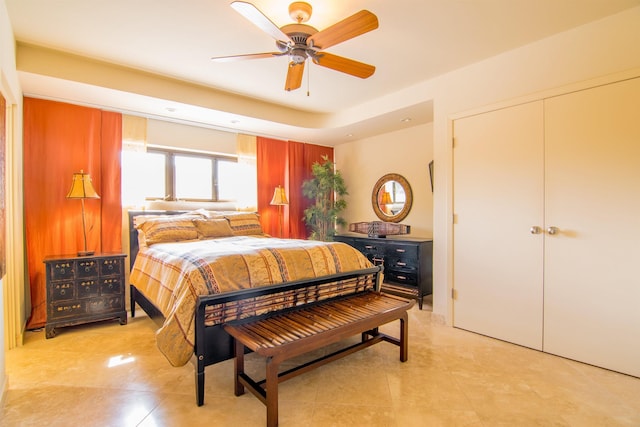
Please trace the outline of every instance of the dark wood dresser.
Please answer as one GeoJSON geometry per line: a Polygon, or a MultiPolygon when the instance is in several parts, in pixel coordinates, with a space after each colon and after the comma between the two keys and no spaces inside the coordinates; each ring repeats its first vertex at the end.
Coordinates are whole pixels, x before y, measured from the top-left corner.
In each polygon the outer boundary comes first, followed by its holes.
{"type": "Polygon", "coordinates": [[[401,237],[371,238],[356,234],[341,234],[334,237],[335,241],[347,243],[360,251],[375,264],[383,263],[384,267],[384,282],[381,289],[386,292],[416,298],[420,309],[422,309],[424,295],[432,295],[432,269],[433,243],[432,239],[401,237]]]}
{"type": "Polygon", "coordinates": [[[73,255],[57,256],[49,256],[44,259],[46,274],[47,320],[45,328],[46,338],[53,338],[56,334],[56,328],[109,319],[119,318],[121,326],[127,323],[127,314],[125,309],[124,264],[125,254],[97,254],[90,256],[77,256],[73,255]]]}

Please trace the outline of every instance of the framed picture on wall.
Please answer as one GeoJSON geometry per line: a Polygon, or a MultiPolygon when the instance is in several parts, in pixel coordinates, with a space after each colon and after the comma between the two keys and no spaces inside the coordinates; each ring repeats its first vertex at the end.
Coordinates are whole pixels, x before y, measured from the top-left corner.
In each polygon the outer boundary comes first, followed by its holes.
{"type": "Polygon", "coordinates": [[[429,173],[431,188],[433,194],[434,188],[434,174],[433,176],[434,170],[434,161],[432,160],[429,164],[429,173]]]}

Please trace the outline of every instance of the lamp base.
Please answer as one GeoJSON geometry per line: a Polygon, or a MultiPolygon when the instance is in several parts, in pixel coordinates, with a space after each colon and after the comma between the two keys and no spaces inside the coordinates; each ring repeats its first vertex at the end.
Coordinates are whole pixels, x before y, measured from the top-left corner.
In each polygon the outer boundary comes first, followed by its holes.
{"type": "Polygon", "coordinates": [[[94,255],[95,251],[78,251],[77,254],[79,256],[89,256],[94,255]]]}

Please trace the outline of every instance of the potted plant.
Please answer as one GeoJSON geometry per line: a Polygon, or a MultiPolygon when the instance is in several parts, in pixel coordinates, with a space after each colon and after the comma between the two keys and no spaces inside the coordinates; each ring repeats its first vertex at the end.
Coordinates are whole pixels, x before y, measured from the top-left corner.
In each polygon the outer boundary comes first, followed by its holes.
{"type": "Polygon", "coordinates": [[[336,233],[336,226],[346,224],[345,220],[338,215],[346,208],[346,202],[342,197],[348,194],[344,180],[339,171],[335,170],[334,164],[326,155],[322,157],[322,163],[316,161],[312,166],[312,179],[304,181],[302,187],[304,196],[316,202],[304,210],[305,223],[311,228],[310,240],[331,241],[336,233]]]}

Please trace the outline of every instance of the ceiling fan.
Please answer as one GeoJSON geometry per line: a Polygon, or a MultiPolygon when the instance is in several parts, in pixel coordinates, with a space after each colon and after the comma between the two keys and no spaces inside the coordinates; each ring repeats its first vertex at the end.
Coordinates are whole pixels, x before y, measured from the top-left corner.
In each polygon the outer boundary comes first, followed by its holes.
{"type": "Polygon", "coordinates": [[[310,58],[315,64],[361,78],[368,78],[376,71],[374,66],[326,52],[325,49],[378,28],[378,19],[373,13],[363,10],[323,30],[319,31],[313,27],[304,23],[310,18],[312,11],[312,6],[305,2],[292,2],[289,7],[289,14],[296,22],[279,28],[257,8],[253,4],[242,1],[233,1],[231,7],[263,31],[270,35],[276,40],[277,52],[272,52],[216,57],[212,57],[213,61],[223,62],[284,56],[288,56],[290,60],[284,89],[288,91],[298,89],[301,85],[306,60],[310,58]]]}

